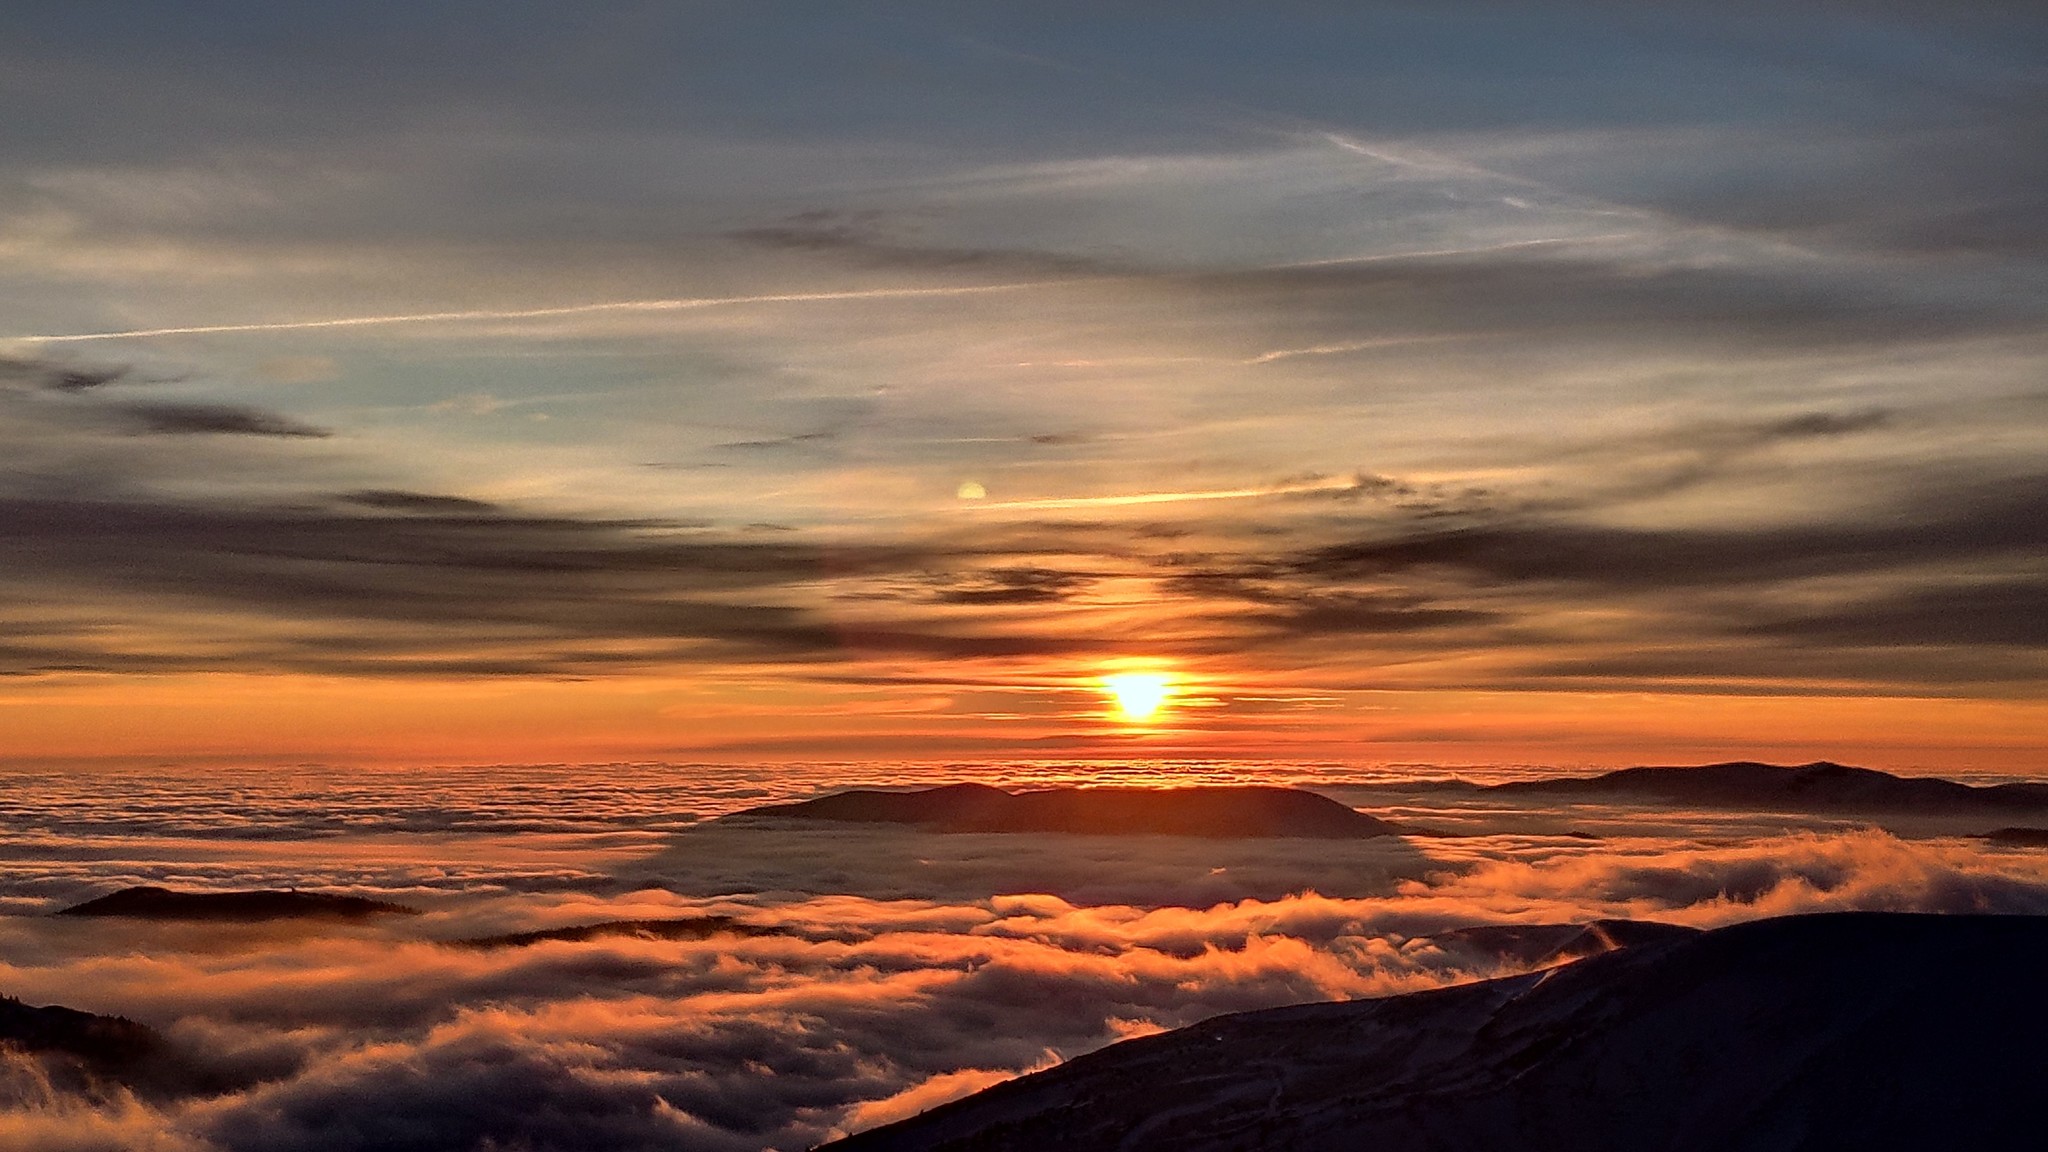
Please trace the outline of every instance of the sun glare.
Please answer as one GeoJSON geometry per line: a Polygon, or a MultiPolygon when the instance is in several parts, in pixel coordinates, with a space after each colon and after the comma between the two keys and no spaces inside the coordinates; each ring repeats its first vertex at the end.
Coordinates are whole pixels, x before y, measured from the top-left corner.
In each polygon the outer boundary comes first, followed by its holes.
{"type": "Polygon", "coordinates": [[[1114,699],[1123,719],[1130,721],[1143,721],[1153,717],[1171,694],[1169,678],[1159,673],[1123,673],[1104,677],[1103,684],[1114,699]]]}

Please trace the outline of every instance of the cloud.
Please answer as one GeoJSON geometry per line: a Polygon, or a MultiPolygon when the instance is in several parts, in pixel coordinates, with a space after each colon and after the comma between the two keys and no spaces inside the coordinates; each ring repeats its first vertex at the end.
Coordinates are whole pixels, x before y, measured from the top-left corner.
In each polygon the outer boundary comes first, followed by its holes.
{"type": "Polygon", "coordinates": [[[84,392],[118,382],[129,376],[131,369],[125,365],[90,366],[38,359],[18,359],[0,358],[0,385],[32,388],[61,393],[84,392]]]}
{"type": "Polygon", "coordinates": [[[498,507],[488,502],[461,497],[394,489],[374,489],[347,493],[340,498],[346,503],[385,511],[446,515],[492,515],[499,511],[498,507]]]}
{"type": "MultiPolygon", "coordinates": [[[[5,229],[24,279],[142,303],[96,314],[55,304],[23,327],[209,358],[219,379],[315,379],[357,367],[297,416],[191,383],[197,398],[123,407],[120,369],[52,360],[6,370],[2,500],[27,522],[0,539],[20,600],[1,605],[0,670],[293,669],[343,675],[621,675],[734,660],[814,669],[915,657],[949,663],[1107,654],[1143,635],[1164,658],[1324,663],[1345,684],[1608,687],[1632,659],[1694,668],[1660,684],[1976,690],[2029,681],[2040,646],[2024,626],[1999,633],[1995,653],[1957,653],[2029,606],[2039,513],[2014,433],[2039,412],[1998,420],[1926,400],[2031,377],[2037,296],[2024,255],[2037,165],[2017,145],[2033,128],[2031,76],[1972,20],[1872,18],[1871,36],[1940,35],[1969,73],[1784,25],[1784,56],[1657,14],[1658,39],[1628,46],[1551,32],[1459,25],[1570,67],[1494,84],[1416,72],[1465,60],[1405,19],[1376,30],[1403,82],[1456,95],[1443,105],[1362,103],[1351,70],[1316,63],[1300,32],[1237,28],[1168,45],[863,19],[791,31],[735,12],[718,18],[732,44],[797,52],[708,52],[686,28],[653,16],[590,52],[623,62],[573,98],[553,72],[448,71],[441,60],[391,63],[391,83],[352,116],[244,45],[171,27],[152,73],[168,86],[121,117],[63,93],[132,92],[125,49],[56,16],[23,98],[78,131],[15,131],[0,178],[20,194],[5,229]],[[402,363],[432,395],[581,397],[544,440],[509,447],[507,428],[422,429],[380,397],[402,363]],[[818,61],[885,41],[922,61],[888,97],[818,61]],[[1180,91],[1167,75],[1266,77],[1242,106],[1180,91]],[[1047,529],[1031,542],[1008,515],[1086,508],[1104,530],[1047,529]],[[256,103],[276,119],[220,120],[223,75],[276,98],[256,103]],[[1285,47],[1265,63],[1182,70],[1224,44],[1285,47]],[[707,473],[619,481],[618,449],[707,473]],[[754,77],[794,67],[784,104],[756,104],[754,77]],[[1624,107],[1559,77],[1604,75],[1636,94],[1624,107]],[[1827,116],[1773,120],[1752,105],[1758,90],[1827,116]],[[209,268],[203,292],[152,296],[142,289],[209,268]],[[963,507],[928,495],[982,482],[998,499],[963,507]],[[755,432],[673,433],[678,412],[755,432]],[[473,336],[511,339],[472,380],[473,336]],[[695,71],[653,66],[651,43],[700,61],[695,71]],[[1917,640],[1877,659],[1888,624],[1917,640]],[[1643,71],[1584,66],[1600,51],[1643,71]]],[[[536,60],[532,32],[500,23],[465,34],[536,60]]],[[[364,46],[321,39],[331,63],[364,46]]]]}
{"type": "Polygon", "coordinates": [[[987,570],[970,579],[954,582],[932,596],[939,603],[970,605],[1036,604],[1062,601],[1083,592],[1098,578],[1091,574],[1035,567],[1000,567],[987,570]]]}
{"type": "MultiPolygon", "coordinates": [[[[65,613],[14,614],[0,657],[13,672],[284,668],[327,673],[414,675],[605,674],[744,658],[807,666],[915,657],[954,661],[1117,654],[1120,638],[1079,621],[1144,588],[1173,625],[1156,627],[1150,645],[1160,656],[1331,650],[1346,636],[1379,638],[1346,659],[1398,659],[1419,670],[1462,653],[1492,653],[1494,680],[1573,688],[1635,675],[1678,687],[1723,679],[1981,684],[2033,679],[2040,638],[2004,622],[2027,614],[2034,581],[2023,567],[2044,546],[2040,478],[1975,462],[1915,488],[1868,485],[1863,505],[1820,523],[1630,523],[1611,514],[1642,500],[1736,484],[1786,446],[1839,444],[1940,423],[1935,409],[1824,408],[1588,438],[1553,454],[1549,484],[1305,472],[1251,488],[1022,502],[1158,509],[1210,495],[1200,522],[1016,522],[980,506],[918,535],[890,526],[820,535],[800,529],[766,537],[748,525],[531,511],[516,504],[406,486],[340,486],[365,474],[301,454],[320,429],[254,407],[184,402],[133,403],[59,385],[70,365],[12,360],[0,433],[18,464],[0,483],[0,546],[18,586],[65,613]],[[1593,602],[1629,621],[1629,643],[1555,623],[1593,602]],[[113,616],[158,631],[113,634],[65,620],[113,616]],[[1909,657],[1872,655],[1888,634],[1919,646],[1909,657]],[[207,482],[223,471],[241,478],[241,493],[207,482]],[[133,448],[135,422],[164,434],[133,448]],[[182,639],[205,619],[205,644],[182,639]]],[[[823,432],[747,446],[803,445],[823,432]]]]}
{"type": "MultiPolygon", "coordinates": [[[[14,579],[72,603],[91,603],[171,624],[207,605],[213,611],[293,624],[288,632],[240,641],[229,631],[184,656],[128,653],[49,633],[19,656],[39,664],[137,670],[170,667],[281,667],[340,672],[512,674],[568,670],[605,671],[752,654],[795,661],[859,652],[961,657],[1111,650],[1111,639],[987,626],[960,627],[918,616],[844,618],[824,613],[802,589],[828,576],[845,584],[974,560],[975,553],[881,542],[836,544],[763,540],[758,533],[704,534],[651,522],[518,513],[457,497],[381,492],[342,494],[333,506],[126,499],[0,498],[0,551],[15,558],[14,579]],[[375,625],[340,634],[332,624],[375,625]]],[[[1007,581],[998,600],[1011,602],[1027,588],[1051,585],[1007,581]]],[[[970,586],[959,603],[979,603],[970,586]]]]}
{"type": "MultiPolygon", "coordinates": [[[[206,645],[110,645],[56,616],[20,620],[4,650],[15,669],[87,668],[143,672],[177,667],[293,667],[305,670],[496,675],[643,667],[750,651],[776,659],[809,660],[853,649],[957,656],[1081,650],[1092,642],[1044,634],[950,628],[916,616],[832,620],[809,589],[825,578],[850,582],[984,563],[977,547],[852,540],[827,546],[788,534],[771,541],[743,526],[721,533],[685,522],[536,513],[448,493],[393,487],[321,490],[320,461],[234,455],[228,440],[309,440],[325,432],[259,409],[220,404],[99,402],[88,393],[46,402],[39,397],[66,369],[13,361],[31,393],[0,393],[0,444],[19,445],[14,470],[0,480],[0,549],[16,587],[89,613],[109,613],[175,635],[200,615],[216,621],[206,645]],[[116,446],[135,422],[148,431],[202,441],[186,453],[120,451],[116,446]],[[205,482],[216,468],[262,476],[272,494],[228,494],[205,482]],[[217,625],[235,617],[247,622],[246,631],[217,625]]],[[[1030,584],[999,563],[997,581],[1014,593],[1030,584]]]]}
{"type": "Polygon", "coordinates": [[[331,672],[503,675],[572,671],[601,672],[752,655],[801,663],[858,651],[966,658],[1101,650],[1109,641],[1066,634],[1031,623],[944,620],[927,609],[828,613],[821,586],[853,594],[891,582],[922,582],[917,602],[988,606],[1037,600],[1073,582],[1015,562],[1009,545],[964,539],[905,541],[900,534],[824,542],[798,531],[766,538],[749,523],[721,530],[701,521],[540,513],[451,493],[400,487],[330,488],[328,478],[362,474],[331,459],[292,455],[287,445],[327,435],[307,424],[253,407],[185,402],[130,403],[52,392],[57,366],[14,361],[28,391],[0,391],[0,448],[16,447],[15,467],[0,480],[0,546],[16,588],[84,614],[112,614],[144,628],[114,645],[95,627],[65,625],[68,611],[19,619],[2,651],[15,671],[70,669],[146,672],[178,668],[287,668],[331,672]],[[193,444],[189,451],[123,446],[135,427],[193,444]],[[204,616],[211,639],[196,645],[174,640],[204,616]],[[231,442],[280,442],[264,455],[231,442]],[[223,472],[254,483],[215,483],[223,472]]]}
{"type": "Polygon", "coordinates": [[[873,288],[822,292],[787,292],[734,296],[615,300],[581,304],[509,309],[473,309],[332,317],[302,320],[190,325],[80,332],[0,335],[0,340],[24,341],[40,345],[65,344],[173,336],[309,331],[488,321],[548,319],[623,313],[656,313],[739,306],[946,297],[1017,291],[1044,286],[1039,282],[922,287],[873,288]]]}
{"type": "Polygon", "coordinates": [[[714,448],[725,450],[768,450],[794,448],[835,439],[838,434],[833,431],[821,431],[764,439],[727,442],[713,445],[714,448]]]}
{"type": "Polygon", "coordinates": [[[258,409],[234,405],[179,403],[134,403],[120,406],[119,411],[135,420],[142,430],[148,433],[170,435],[221,434],[309,438],[323,438],[333,435],[330,431],[258,409]]]}
{"type": "Polygon", "coordinates": [[[1755,621],[1747,627],[1751,634],[1783,639],[1896,649],[1908,645],[2048,649],[2048,573],[2027,578],[2006,580],[1961,580],[1856,600],[1829,611],[1807,614],[1787,614],[1755,621]]]}
{"type": "Polygon", "coordinates": [[[862,1131],[904,1119],[1010,1079],[1056,1065],[1050,1062],[1024,1069],[965,1069],[935,1075],[887,1098],[862,1103],[849,1111],[833,1132],[835,1136],[862,1131]]]}
{"type": "Polygon", "coordinates": [[[2042,478],[2026,477],[2008,485],[1945,494],[1881,520],[1789,527],[1626,528],[1541,520],[1415,531],[1318,548],[1281,561],[1294,574],[1326,578],[1379,575],[1428,568],[1467,572],[1490,579],[1521,582],[1564,581],[1618,589],[1704,587],[1763,583],[1804,577],[1887,570],[1922,564],[1963,563],[2026,556],[2048,544],[2042,478]]]}
{"type": "Polygon", "coordinates": [[[49,1093],[40,1071],[12,1052],[0,1053],[0,1078],[4,1078],[8,1106],[0,1107],[0,1140],[20,1152],[219,1152],[219,1146],[202,1138],[179,1133],[162,1113],[129,1097],[98,1105],[49,1093]]]}
{"type": "MultiPolygon", "coordinates": [[[[1967,117],[1942,128],[1878,132],[1850,123],[1771,130],[1748,124],[1696,125],[1686,129],[1592,131],[1516,141],[1495,154],[1514,171],[1564,189],[1591,190],[1698,225],[1738,230],[1809,245],[1918,257],[2004,258],[2039,255],[2044,238],[2040,225],[2041,158],[2018,143],[2040,131],[2040,120],[2025,94],[2034,84],[1993,68],[1976,78],[1943,78],[1920,90],[1932,103],[1948,105],[1933,115],[1967,117]]],[[[1903,97],[1897,78],[1874,69],[1864,79],[1891,99],[1903,97]]]]}
{"type": "Polygon", "coordinates": [[[2031,859],[2009,874],[1998,861],[1961,848],[1913,844],[1872,829],[1835,835],[1804,834],[1732,848],[1678,848],[1621,859],[1592,855],[1536,867],[1508,864],[1488,866],[1427,892],[1432,897],[1464,896],[1506,907],[1520,901],[1593,900],[1613,914],[1673,919],[1699,926],[1711,926],[1759,916],[1846,910],[2040,915],[2048,910],[2048,885],[2031,859]]]}
{"type": "MultiPolygon", "coordinates": [[[[156,1024],[173,1050],[225,1090],[153,1099],[41,1097],[0,1110],[0,1123],[72,1135],[85,1148],[96,1131],[172,1134],[210,1152],[324,1148],[526,1146],[541,1152],[602,1147],[795,1148],[1136,1033],[1248,1008],[1423,989],[1512,970],[1515,962],[1450,929],[1479,924],[1553,923],[1622,916],[1706,926],[1789,912],[1858,909],[2041,914],[2048,911],[2048,858],[1951,841],[1908,841],[1870,830],[1751,836],[1709,847],[1681,812],[1661,817],[1682,835],[1626,835],[1654,827],[1627,809],[1574,812],[1618,833],[1604,842],[1492,834],[1448,838],[1430,869],[1343,897],[1304,891],[1181,906],[990,891],[1078,847],[1016,838],[942,838],[983,868],[981,895],[947,898],[760,891],[693,896],[667,890],[445,893],[426,914],[398,925],[193,935],[188,926],[131,924],[93,939],[50,937],[59,921],[10,917],[0,979],[29,998],[124,1013],[156,1024]],[[607,936],[485,951],[429,943],[493,931],[681,915],[735,915],[774,934],[701,940],[607,936]]],[[[824,836],[759,844],[762,858],[805,851],[882,889],[889,873],[917,876],[917,860],[877,860],[868,840],[824,836]]],[[[637,869],[691,890],[686,857],[644,859],[637,869]]],[[[1125,870],[1143,872],[1152,847],[1124,840],[1125,870]]],[[[712,854],[742,846],[724,836],[712,854]]]]}
{"type": "MultiPolygon", "coordinates": [[[[478,627],[547,625],[559,635],[686,640],[720,637],[808,647],[835,643],[822,625],[806,624],[794,607],[681,601],[673,595],[679,585],[703,591],[784,585],[825,569],[825,552],[804,545],[690,540],[644,522],[510,515],[479,516],[472,507],[404,500],[405,517],[376,514],[394,503],[385,498],[363,511],[282,506],[107,500],[7,499],[5,544],[24,558],[17,578],[63,580],[77,587],[200,597],[298,615],[478,627]],[[103,581],[92,573],[126,553],[148,555],[153,569],[103,581]]],[[[880,555],[834,555],[842,564],[885,562],[880,555]]],[[[360,637],[363,654],[402,637],[360,637]]]]}
{"type": "Polygon", "coordinates": [[[1548,345],[1596,341],[1611,349],[1682,346],[1705,347],[1733,339],[1780,349],[1873,348],[1986,334],[2016,335],[2026,331],[2025,310],[1999,301],[1964,302],[1887,280],[1741,263],[1703,266],[1680,255],[1649,252],[1595,256],[1515,251],[1491,256],[1219,271],[1161,282],[1194,298],[1226,299],[1272,316],[1286,336],[1308,345],[1391,332],[1410,336],[1479,331],[1493,337],[1539,337],[1548,345]],[[1360,315],[1372,316],[1373,330],[1360,332],[1360,315]]]}
{"type": "Polygon", "coordinates": [[[285,384],[303,384],[323,382],[337,378],[340,374],[340,367],[333,358],[325,356],[304,355],[271,357],[260,362],[255,366],[255,374],[262,379],[285,384]]]}
{"type": "Polygon", "coordinates": [[[945,246],[891,237],[877,213],[846,214],[823,208],[798,213],[776,224],[733,230],[726,237],[754,246],[830,256],[867,266],[928,271],[986,271],[1053,276],[1097,276],[1126,274],[1132,269],[1101,258],[1016,248],[945,246]]]}

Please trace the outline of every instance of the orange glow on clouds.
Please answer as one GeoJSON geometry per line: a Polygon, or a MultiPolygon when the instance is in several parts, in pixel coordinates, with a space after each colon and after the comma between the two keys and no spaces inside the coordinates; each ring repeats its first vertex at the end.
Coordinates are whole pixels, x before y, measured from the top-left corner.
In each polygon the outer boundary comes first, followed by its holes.
{"type": "Polygon", "coordinates": [[[0,684],[0,750],[13,763],[79,760],[447,763],[890,758],[1124,755],[1124,738],[1143,738],[1147,754],[1204,758],[1313,757],[1357,762],[1518,763],[1600,766],[1754,757],[1792,762],[1828,757],[1898,771],[1974,769],[2037,773],[2048,706],[2037,702],[1898,697],[1832,697],[1360,690],[1210,669],[1169,669],[1133,662],[1104,670],[1003,668],[974,683],[847,685],[766,677],[742,684],[656,677],[574,680],[390,680],[283,675],[51,676],[0,684]],[[1111,680],[1159,676],[1165,694],[1147,719],[1123,709],[1111,680]]]}

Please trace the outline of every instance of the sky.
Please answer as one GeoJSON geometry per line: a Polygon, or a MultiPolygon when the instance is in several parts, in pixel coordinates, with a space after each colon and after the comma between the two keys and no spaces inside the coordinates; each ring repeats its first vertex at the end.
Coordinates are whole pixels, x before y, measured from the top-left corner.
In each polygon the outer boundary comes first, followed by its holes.
{"type": "Polygon", "coordinates": [[[2048,719],[2048,111],[2048,16],[2029,4],[370,4],[215,3],[12,6],[0,20],[0,754],[15,763],[412,762],[1194,756],[1583,765],[1757,756],[1938,769],[2037,770],[2048,719]],[[1120,711],[1108,679],[1153,676],[1166,701],[1145,719],[1120,711]]]}

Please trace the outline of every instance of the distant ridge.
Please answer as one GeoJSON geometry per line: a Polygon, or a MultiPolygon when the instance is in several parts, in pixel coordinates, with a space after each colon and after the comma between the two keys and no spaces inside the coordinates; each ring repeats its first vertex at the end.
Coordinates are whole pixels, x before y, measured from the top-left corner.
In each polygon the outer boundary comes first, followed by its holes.
{"type": "Polygon", "coordinates": [[[737,817],[919,825],[942,832],[1056,832],[1102,834],[1153,834],[1229,839],[1266,837],[1355,838],[1401,834],[1400,828],[1313,792],[1270,786],[1207,786],[1176,788],[1105,787],[1044,789],[1014,793],[981,784],[964,783],[911,792],[852,790],[804,802],[751,808],[737,817]]]}
{"type": "Polygon", "coordinates": [[[851,1152],[1019,1152],[1053,1148],[1121,1149],[1125,1152],[1312,1152],[1563,1149],[1586,1152],[2009,1148],[2040,1144],[2039,1084],[2048,1072],[2048,1002],[2038,978],[2048,947],[2048,918],[1849,913],[1764,920],[1606,953],[1546,972],[1375,1000],[1307,1005],[1220,1017],[1176,1031],[1125,1042],[826,1147],[851,1152]]]}
{"type": "Polygon", "coordinates": [[[1992,830],[1983,834],[1979,838],[1998,845],[2020,847],[2048,847],[2048,828],[2028,827],[2005,827],[1992,830]]]}
{"type": "Polygon", "coordinates": [[[56,912],[56,916],[113,917],[159,920],[254,922],[288,919],[328,919],[355,920],[384,915],[412,915],[418,911],[403,904],[353,896],[292,890],[263,890],[216,892],[181,892],[154,886],[138,886],[124,889],[56,912]]]}
{"type": "Polygon", "coordinates": [[[609,938],[628,938],[658,940],[701,940],[719,936],[756,937],[782,934],[778,930],[744,923],[727,916],[710,916],[664,919],[617,920],[449,941],[450,946],[480,949],[517,948],[548,942],[581,942],[609,938]]]}
{"type": "Polygon", "coordinates": [[[1824,761],[1794,766],[1742,761],[1698,766],[1654,766],[1629,768],[1585,778],[1561,778],[1507,783],[1481,788],[1484,793],[1536,796],[1627,796],[1698,805],[1949,814],[2048,810],[2048,784],[2017,783],[1977,787],[1936,777],[1907,777],[1824,761]]]}

